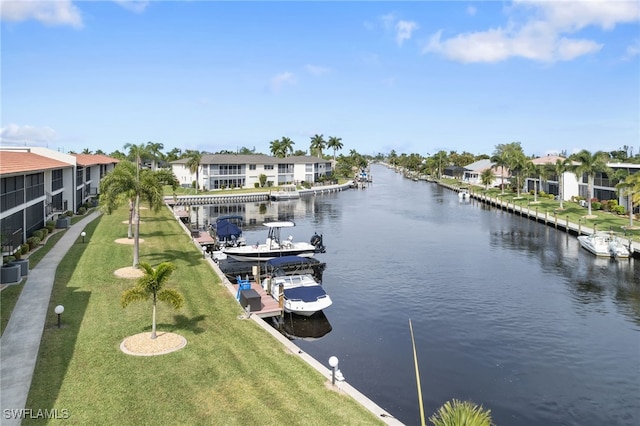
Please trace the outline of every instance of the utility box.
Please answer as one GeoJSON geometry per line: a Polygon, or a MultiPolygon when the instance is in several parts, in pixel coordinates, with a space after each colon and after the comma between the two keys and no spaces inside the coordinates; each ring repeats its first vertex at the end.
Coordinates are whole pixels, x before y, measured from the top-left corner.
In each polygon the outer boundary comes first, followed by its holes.
{"type": "Polygon", "coordinates": [[[71,218],[67,216],[59,218],[58,217],[56,224],[56,228],[61,229],[65,229],[70,227],[70,220],[71,218]]]}
{"type": "Polygon", "coordinates": [[[241,290],[240,295],[240,303],[243,308],[249,307],[249,311],[252,312],[259,311],[261,308],[261,299],[259,294],[253,289],[249,289],[247,290],[241,290]]]}

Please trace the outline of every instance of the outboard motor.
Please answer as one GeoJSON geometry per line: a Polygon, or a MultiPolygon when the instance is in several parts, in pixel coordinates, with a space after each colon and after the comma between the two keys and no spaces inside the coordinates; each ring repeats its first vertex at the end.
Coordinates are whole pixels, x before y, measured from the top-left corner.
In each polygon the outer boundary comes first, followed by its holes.
{"type": "Polygon", "coordinates": [[[322,235],[317,235],[319,234],[315,233],[314,234],[311,238],[310,242],[316,249],[315,251],[320,253],[324,253],[325,251],[325,247],[323,244],[323,239],[322,235]]]}

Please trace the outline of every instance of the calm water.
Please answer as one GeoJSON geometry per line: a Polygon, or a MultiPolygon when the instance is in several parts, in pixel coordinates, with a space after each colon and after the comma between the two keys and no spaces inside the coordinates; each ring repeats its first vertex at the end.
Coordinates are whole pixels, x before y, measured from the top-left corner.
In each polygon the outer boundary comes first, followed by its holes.
{"type": "MultiPolygon", "coordinates": [[[[248,242],[263,240],[267,234],[260,224],[267,219],[292,219],[298,225],[291,232],[296,240],[308,240],[314,232],[323,233],[328,252],[317,257],[328,264],[322,282],[335,304],[324,312],[330,325],[329,332],[317,340],[296,340],[299,346],[324,364],[332,354],[339,358],[341,371],[349,382],[408,426],[420,423],[418,400],[408,319],[412,321],[417,347],[425,412],[428,417],[446,401],[455,398],[474,401],[492,410],[493,420],[500,425],[640,425],[640,262],[598,259],[579,247],[576,237],[475,202],[461,204],[456,194],[431,183],[411,181],[379,165],[372,168],[374,183],[370,188],[286,202],[227,206],[223,210],[238,211],[257,224],[244,229],[248,242]]],[[[210,207],[209,217],[226,212],[210,207]]]]}

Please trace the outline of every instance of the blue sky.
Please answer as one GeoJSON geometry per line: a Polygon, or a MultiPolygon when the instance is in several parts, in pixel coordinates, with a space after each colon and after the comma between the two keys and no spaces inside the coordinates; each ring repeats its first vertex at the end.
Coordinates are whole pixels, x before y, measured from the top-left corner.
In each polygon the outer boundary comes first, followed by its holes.
{"type": "Polygon", "coordinates": [[[85,1],[1,1],[1,139],[2,145],[36,145],[64,151],[90,149],[111,152],[128,143],[163,142],[166,152],[174,147],[212,151],[245,147],[269,154],[269,141],[286,136],[295,141],[294,149],[308,150],[311,135],[342,137],[345,155],[352,149],[364,154],[396,152],[432,155],[439,150],[491,154],[497,144],[519,141],[529,156],[584,149],[611,151],[627,145],[640,153],[640,1],[486,1],[341,2],[85,1]]]}

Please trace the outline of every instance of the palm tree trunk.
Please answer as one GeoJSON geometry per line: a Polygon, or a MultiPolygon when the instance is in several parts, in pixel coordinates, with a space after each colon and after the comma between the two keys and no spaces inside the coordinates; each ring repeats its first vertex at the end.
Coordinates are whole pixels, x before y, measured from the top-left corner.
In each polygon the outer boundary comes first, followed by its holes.
{"type": "Polygon", "coordinates": [[[632,199],[633,194],[630,192],[628,193],[629,205],[629,227],[633,228],[633,197],[632,199]]]}
{"type": "Polygon", "coordinates": [[[128,237],[126,238],[130,239],[133,238],[132,228],[134,212],[134,203],[133,199],[129,198],[129,212],[128,233],[128,237]]]}
{"type": "Polygon", "coordinates": [[[156,334],[156,298],[154,293],[153,304],[152,323],[152,328],[151,339],[156,339],[157,335],[156,334]]]}
{"type": "Polygon", "coordinates": [[[561,177],[560,176],[559,183],[559,192],[558,190],[560,201],[560,208],[562,211],[563,207],[563,199],[564,191],[563,187],[564,183],[564,179],[561,177]]]}
{"type": "Polygon", "coordinates": [[[587,202],[588,208],[588,215],[591,216],[592,214],[592,205],[591,207],[592,193],[593,184],[592,181],[592,176],[589,176],[588,179],[588,204],[587,202]]]}
{"type": "Polygon", "coordinates": [[[135,208],[135,224],[134,241],[134,245],[133,268],[137,268],[139,264],[139,236],[140,214],[140,207],[139,209],[140,198],[139,194],[136,195],[135,208]]]}

